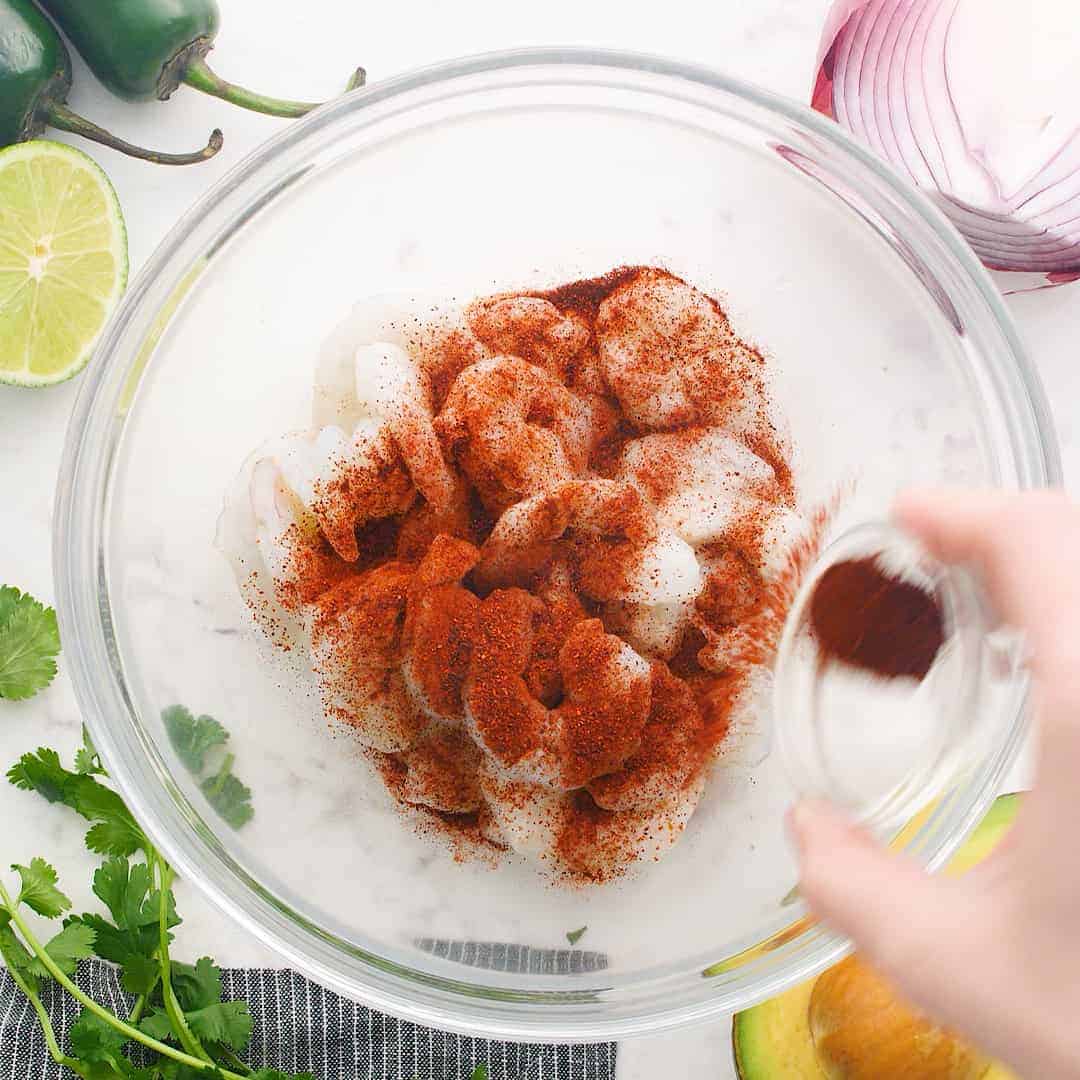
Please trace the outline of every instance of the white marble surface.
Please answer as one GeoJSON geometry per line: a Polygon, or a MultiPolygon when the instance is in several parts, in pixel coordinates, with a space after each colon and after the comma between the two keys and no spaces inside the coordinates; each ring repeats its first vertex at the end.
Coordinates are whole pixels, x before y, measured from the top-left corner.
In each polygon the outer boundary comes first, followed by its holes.
{"type": "MultiPolygon", "coordinates": [[[[671,0],[661,6],[599,0],[550,0],[541,7],[485,0],[453,5],[431,0],[403,0],[391,5],[363,5],[334,0],[307,0],[301,7],[278,0],[225,0],[225,24],[213,60],[224,75],[268,90],[313,97],[333,92],[356,63],[364,63],[372,80],[451,56],[514,46],[568,44],[620,47],[667,54],[716,66],[793,96],[805,97],[826,0],[758,0],[743,4],[671,0]]],[[[181,211],[282,122],[253,116],[183,89],[169,103],[135,106],[113,101],[79,67],[72,105],[132,139],[178,149],[193,146],[215,125],[224,128],[227,146],[215,161],[189,170],[168,170],[132,162],[105,151],[96,154],[116,184],[128,222],[133,270],[137,270],[181,211]]],[[[51,602],[50,532],[53,488],[68,415],[79,386],[78,380],[52,391],[30,392],[0,388],[0,537],[0,578],[51,602]]],[[[1080,335],[1080,285],[1013,298],[1008,301],[1038,366],[1055,412],[1068,483],[1080,467],[1080,373],[1075,344],[1080,335]]],[[[89,865],[81,846],[81,833],[64,812],[46,806],[0,784],[0,817],[4,864],[42,853],[54,859],[77,907],[88,899],[89,865]]],[[[620,1080],[662,1076],[731,1076],[729,1023],[725,1023],[627,1043],[620,1052],[620,1080]]],[[[62,671],[52,688],[29,703],[0,705],[0,761],[4,766],[25,750],[44,743],[68,751],[76,744],[79,720],[70,686],[62,671]]],[[[273,956],[233,927],[188,887],[181,884],[179,905],[185,918],[181,944],[185,952],[211,951],[225,964],[274,963],[273,956]]]]}

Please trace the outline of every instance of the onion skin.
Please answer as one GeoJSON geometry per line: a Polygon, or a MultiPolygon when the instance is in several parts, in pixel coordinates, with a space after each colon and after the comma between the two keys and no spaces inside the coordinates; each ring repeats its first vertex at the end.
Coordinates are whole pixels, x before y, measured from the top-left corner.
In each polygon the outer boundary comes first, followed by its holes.
{"type": "Polygon", "coordinates": [[[1080,280],[1080,132],[1064,140],[1016,191],[1006,192],[976,147],[969,146],[950,90],[947,49],[952,21],[960,3],[980,0],[835,0],[826,17],[811,95],[811,107],[840,124],[935,200],[990,270],[1003,272],[998,282],[1006,292],[1028,291],[1080,280]]]}

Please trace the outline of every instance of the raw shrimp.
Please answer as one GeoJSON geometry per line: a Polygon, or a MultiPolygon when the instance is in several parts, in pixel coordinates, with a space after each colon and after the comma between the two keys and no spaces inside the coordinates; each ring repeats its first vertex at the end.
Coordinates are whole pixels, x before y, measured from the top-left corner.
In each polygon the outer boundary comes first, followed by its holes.
{"type": "Polygon", "coordinates": [[[678,840],[701,800],[705,783],[704,774],[699,774],[659,803],[636,809],[614,812],[601,808],[585,790],[564,795],[552,857],[557,867],[576,880],[589,880],[600,884],[619,876],[636,862],[658,861],[678,840]]]}
{"type": "Polygon", "coordinates": [[[572,626],[557,658],[564,696],[560,705],[550,710],[532,695],[524,677],[533,653],[537,624],[546,615],[543,602],[521,589],[496,590],[482,603],[464,698],[468,721],[474,737],[511,777],[569,790],[621,767],[637,749],[649,710],[650,670],[647,662],[617,637],[606,633],[599,619],[587,619],[572,626]]]}
{"type": "Polygon", "coordinates": [[[697,806],[703,793],[704,781],[700,773],[650,806],[615,812],[601,808],[586,791],[559,792],[548,786],[512,779],[488,762],[481,768],[480,779],[483,795],[499,839],[521,855],[546,864],[555,872],[568,875],[572,880],[608,881],[621,875],[635,862],[659,859],[678,839],[697,806]]]}
{"type": "Polygon", "coordinates": [[[308,439],[305,434],[293,433],[268,442],[247,459],[226,494],[214,542],[230,562],[244,600],[260,628],[274,644],[290,648],[304,638],[303,609],[316,598],[312,588],[323,588],[337,576],[344,576],[349,570],[319,534],[317,520],[285,478],[279,462],[308,439]]]}
{"type": "Polygon", "coordinates": [[[718,428],[707,428],[689,428],[678,432],[648,435],[625,444],[619,463],[617,477],[635,486],[656,509],[659,520],[695,547],[721,538],[759,502],[783,503],[785,496],[772,467],[741,441],[718,428]]]}
{"type": "Polygon", "coordinates": [[[320,348],[314,378],[312,425],[317,428],[329,425],[347,426],[347,418],[356,406],[357,373],[356,356],[358,347],[376,344],[395,345],[417,358],[422,343],[431,335],[433,325],[461,319],[460,310],[442,308],[434,297],[406,294],[384,294],[374,296],[355,305],[346,318],[336,326],[320,348]]]}
{"type": "Polygon", "coordinates": [[[628,417],[642,428],[656,431],[694,424],[719,425],[738,435],[755,427],[765,415],[767,404],[761,377],[762,358],[739,341],[722,310],[702,293],[662,270],[644,269],[614,290],[600,305],[596,325],[600,364],[605,380],[628,417]]]}
{"type": "Polygon", "coordinates": [[[649,654],[672,654],[704,579],[693,549],[672,530],[661,525],[637,488],[615,481],[596,479],[567,482],[549,493],[518,503],[503,514],[483,547],[474,576],[481,587],[526,583],[557,555],[567,563],[577,592],[606,606],[606,613],[631,637],[631,644],[649,654]]]}
{"type": "Polygon", "coordinates": [[[480,553],[472,544],[444,535],[435,538],[409,584],[403,633],[403,673],[414,698],[430,717],[459,720],[464,717],[461,695],[477,630],[479,599],[461,585],[461,581],[478,559],[480,553]]]}
{"type": "Polygon", "coordinates": [[[479,780],[484,801],[499,839],[520,855],[536,861],[552,861],[555,857],[555,850],[568,796],[552,787],[513,778],[486,756],[480,767],[479,780]]]}
{"type": "MultiPolygon", "coordinates": [[[[358,497],[356,524],[363,524],[363,500],[370,497],[366,488],[371,486],[369,458],[386,458],[436,511],[446,510],[458,486],[445,460],[434,429],[430,387],[426,375],[403,347],[394,343],[378,342],[357,346],[352,357],[353,386],[349,394],[336,382],[327,394],[317,396],[314,412],[316,426],[322,430],[341,430],[352,435],[351,453],[339,451],[338,457],[324,467],[323,483],[334,483],[335,500],[347,507],[358,497]],[[344,500],[338,499],[342,484],[346,484],[344,500]]],[[[341,530],[335,546],[347,559],[352,547],[341,530]],[[344,543],[348,551],[338,549],[338,543],[344,543]]]]}
{"type": "Polygon", "coordinates": [[[404,513],[416,499],[417,491],[384,426],[372,421],[359,421],[349,437],[340,427],[327,426],[307,437],[299,438],[275,459],[286,484],[313,517],[325,538],[342,559],[354,563],[360,556],[355,530],[373,520],[404,513]]]}
{"type": "Polygon", "coordinates": [[[458,376],[434,425],[448,452],[479,491],[485,506],[497,513],[522,498],[548,489],[585,471],[591,450],[603,438],[609,418],[609,408],[600,398],[577,395],[544,370],[517,357],[499,356],[472,365],[458,376]]]}
{"type": "Polygon", "coordinates": [[[573,627],[588,617],[580,599],[574,591],[569,570],[564,563],[556,562],[534,588],[534,594],[543,602],[545,610],[540,617],[534,620],[534,637],[530,660],[524,674],[524,680],[531,694],[548,707],[554,707],[561,701],[564,693],[563,679],[559,664],[560,652],[573,627]]]}
{"type": "Polygon", "coordinates": [[[790,554],[810,534],[810,524],[803,516],[782,506],[765,506],[756,517],[751,516],[745,530],[734,528],[723,542],[704,547],[701,551],[706,576],[705,585],[697,601],[695,623],[705,637],[705,644],[698,653],[699,663],[709,671],[722,672],[735,667],[767,661],[775,647],[783,621],[783,612],[776,611],[775,587],[788,570],[790,554]]]}
{"type": "Polygon", "coordinates": [[[549,301],[542,298],[510,294],[482,299],[469,305],[464,314],[475,336],[495,353],[519,357],[545,369],[558,380],[565,383],[569,381],[577,358],[589,341],[590,333],[588,325],[578,316],[564,314],[549,301]]]}
{"type": "Polygon", "coordinates": [[[435,725],[420,743],[395,755],[393,764],[383,772],[393,778],[392,791],[402,802],[451,814],[473,813],[483,808],[484,802],[479,779],[481,752],[467,733],[459,727],[435,725]]]}
{"type": "Polygon", "coordinates": [[[365,745],[384,752],[404,750],[417,743],[430,724],[430,718],[414,703],[400,668],[402,634],[408,591],[416,569],[408,564],[392,561],[348,578],[318,598],[312,621],[312,664],[327,716],[353,727],[365,745]]]}
{"type": "Polygon", "coordinates": [[[629,757],[621,769],[594,779],[586,787],[598,806],[613,811],[642,809],[662,803],[669,797],[684,788],[695,776],[703,763],[705,749],[702,718],[693,694],[684,681],[674,676],[663,662],[657,661],[652,665],[650,710],[637,751],[629,757]]]}
{"type": "Polygon", "coordinates": [[[404,516],[396,521],[396,549],[398,557],[409,561],[419,561],[430,547],[435,538],[441,534],[476,543],[491,525],[485,525],[486,514],[477,514],[469,499],[464,484],[459,484],[446,505],[439,511],[424,500],[417,500],[404,516]]]}

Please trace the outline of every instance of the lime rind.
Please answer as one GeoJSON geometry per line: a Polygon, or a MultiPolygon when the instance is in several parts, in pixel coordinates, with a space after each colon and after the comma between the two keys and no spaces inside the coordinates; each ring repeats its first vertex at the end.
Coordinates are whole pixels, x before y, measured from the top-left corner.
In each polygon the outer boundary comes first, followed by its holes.
{"type": "Polygon", "coordinates": [[[28,387],[52,386],[71,378],[87,365],[96,342],[127,284],[128,267],[126,230],[117,195],[106,175],[90,157],[75,148],[50,140],[35,140],[0,149],[0,383],[28,387]]]}

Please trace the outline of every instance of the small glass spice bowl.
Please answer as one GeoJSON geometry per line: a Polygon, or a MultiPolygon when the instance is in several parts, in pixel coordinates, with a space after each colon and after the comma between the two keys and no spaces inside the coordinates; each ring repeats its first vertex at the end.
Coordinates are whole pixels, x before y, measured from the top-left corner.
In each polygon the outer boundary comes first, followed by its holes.
{"type": "MultiPolygon", "coordinates": [[[[825,798],[845,808],[872,831],[888,837],[945,790],[963,778],[969,767],[1000,737],[1000,711],[990,706],[995,695],[1013,692],[1025,677],[1021,636],[996,625],[977,579],[963,567],[944,565],[915,540],[890,524],[873,522],[846,530],[826,548],[801,585],[787,617],[775,664],[774,705],[776,746],[792,784],[800,796],[825,798]],[[940,614],[940,644],[924,672],[900,675],[885,672],[903,670],[910,627],[893,628],[893,637],[876,643],[897,653],[867,667],[828,654],[814,628],[815,596],[826,574],[844,565],[866,564],[869,560],[893,588],[917,588],[940,614]]],[[[858,617],[873,618],[865,612],[835,611],[840,601],[833,601],[832,619],[850,619],[852,648],[859,645],[858,617]]]]}

